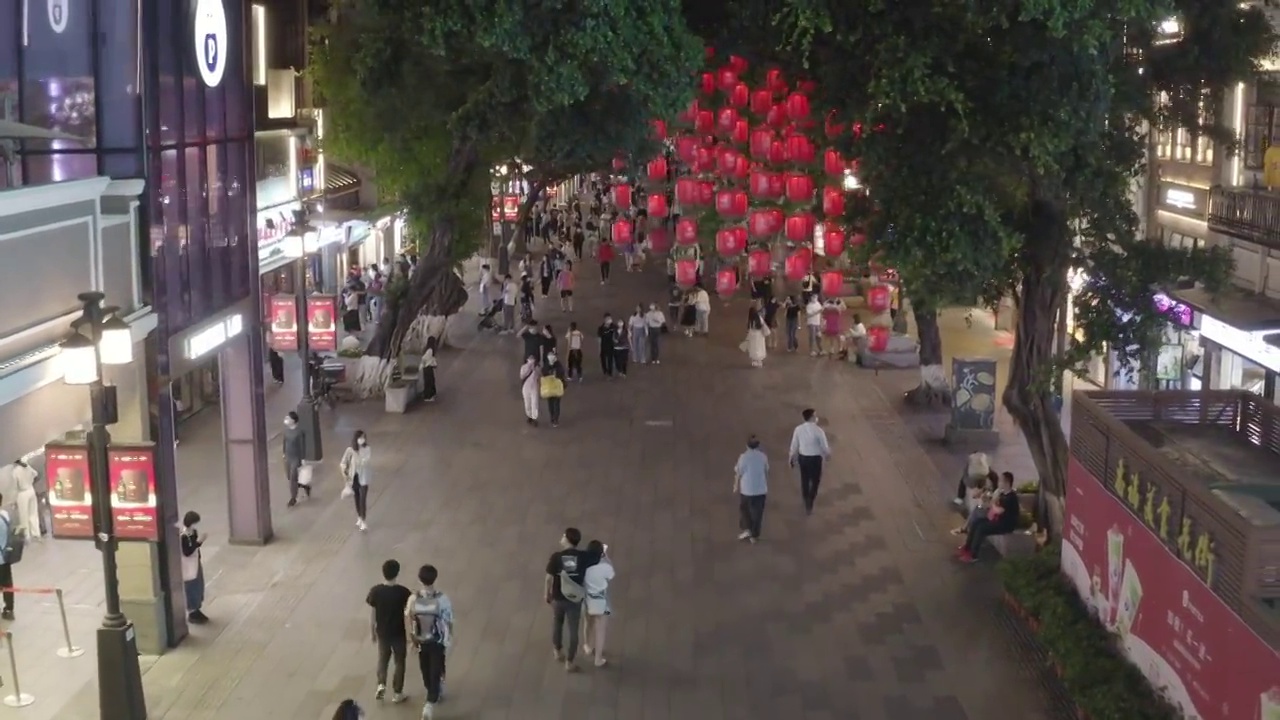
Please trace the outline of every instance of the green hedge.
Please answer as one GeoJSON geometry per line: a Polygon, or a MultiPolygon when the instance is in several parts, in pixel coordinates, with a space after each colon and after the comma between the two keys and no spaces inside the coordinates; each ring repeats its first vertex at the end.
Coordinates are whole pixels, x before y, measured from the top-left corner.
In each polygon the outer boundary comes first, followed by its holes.
{"type": "Polygon", "coordinates": [[[1137,668],[1119,653],[1115,638],[1089,612],[1069,580],[1061,574],[1059,552],[1046,550],[1025,558],[1004,559],[999,565],[1002,585],[1007,597],[1025,617],[1050,655],[1066,688],[1081,712],[1091,720],[1181,720],[1182,715],[1155,690],[1137,668]]]}

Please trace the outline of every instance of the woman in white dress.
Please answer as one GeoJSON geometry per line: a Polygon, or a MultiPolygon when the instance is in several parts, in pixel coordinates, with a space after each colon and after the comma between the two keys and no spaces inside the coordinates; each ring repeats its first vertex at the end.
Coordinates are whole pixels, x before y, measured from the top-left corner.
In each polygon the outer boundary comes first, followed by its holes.
{"type": "Polygon", "coordinates": [[[766,340],[770,332],[766,325],[758,308],[753,304],[748,316],[747,335],[744,348],[750,360],[752,367],[762,367],[767,354],[767,347],[766,340]]]}
{"type": "Polygon", "coordinates": [[[584,574],[585,606],[586,610],[583,652],[594,657],[594,666],[602,667],[608,663],[604,656],[608,619],[612,611],[608,598],[608,587],[615,575],[614,569],[607,551],[607,546],[598,540],[593,540],[587,545],[588,566],[584,574]]]}
{"type": "Polygon", "coordinates": [[[521,382],[521,389],[527,425],[537,426],[540,401],[540,387],[541,375],[538,358],[530,355],[520,369],[519,374],[521,382]]]}

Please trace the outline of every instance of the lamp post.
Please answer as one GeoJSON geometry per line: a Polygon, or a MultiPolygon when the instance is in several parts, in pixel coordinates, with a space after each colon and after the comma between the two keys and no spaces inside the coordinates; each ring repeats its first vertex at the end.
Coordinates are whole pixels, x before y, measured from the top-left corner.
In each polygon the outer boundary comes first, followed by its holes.
{"type": "Polygon", "coordinates": [[[310,356],[309,319],[307,303],[306,276],[307,256],[307,236],[317,231],[309,222],[306,211],[295,211],[295,224],[285,238],[286,252],[298,255],[295,267],[295,310],[298,352],[302,362],[302,396],[296,411],[299,418],[299,426],[305,441],[305,460],[319,463],[323,458],[323,453],[318,406],[312,395],[310,356]]]}
{"type": "Polygon", "coordinates": [[[59,357],[64,383],[89,387],[91,400],[91,426],[87,442],[95,543],[102,555],[105,593],[105,614],[97,635],[97,648],[100,714],[103,720],[145,720],[147,715],[138,657],[135,629],[122,612],[116,554],[117,549],[111,500],[108,451],[111,439],[106,427],[118,421],[118,404],[115,386],[104,384],[102,365],[126,365],[132,362],[133,341],[129,327],[118,315],[118,308],[102,306],[104,295],[99,292],[86,292],[77,296],[82,305],[82,315],[72,323],[72,334],[62,343],[59,357]]]}

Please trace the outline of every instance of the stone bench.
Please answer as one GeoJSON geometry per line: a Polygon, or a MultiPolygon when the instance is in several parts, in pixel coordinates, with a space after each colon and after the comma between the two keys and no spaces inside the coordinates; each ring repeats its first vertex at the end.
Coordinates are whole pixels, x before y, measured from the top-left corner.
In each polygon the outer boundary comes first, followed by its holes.
{"type": "MultiPolygon", "coordinates": [[[[1010,534],[988,536],[984,542],[991,547],[1002,557],[1024,557],[1035,553],[1035,539],[1027,529],[1016,529],[1010,534]]],[[[964,519],[968,518],[974,503],[970,500],[963,507],[952,504],[952,508],[964,519]]]]}

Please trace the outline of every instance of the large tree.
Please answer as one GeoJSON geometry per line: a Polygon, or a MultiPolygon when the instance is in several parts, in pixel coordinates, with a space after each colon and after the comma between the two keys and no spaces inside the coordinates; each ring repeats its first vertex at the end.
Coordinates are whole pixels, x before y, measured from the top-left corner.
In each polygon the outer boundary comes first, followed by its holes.
{"type": "Polygon", "coordinates": [[[368,352],[387,360],[397,357],[404,338],[420,317],[452,315],[465,301],[467,295],[455,270],[458,262],[472,256],[488,236],[491,168],[516,158],[531,166],[535,181],[544,183],[587,169],[603,167],[613,155],[641,152],[649,141],[648,119],[672,116],[693,95],[689,79],[702,59],[701,42],[684,27],[676,0],[580,0],[572,3],[433,0],[340,0],[331,23],[316,34],[312,70],[326,113],[328,150],[367,166],[376,174],[380,190],[408,209],[411,227],[425,248],[413,278],[390,283],[386,311],[368,352]]]}

